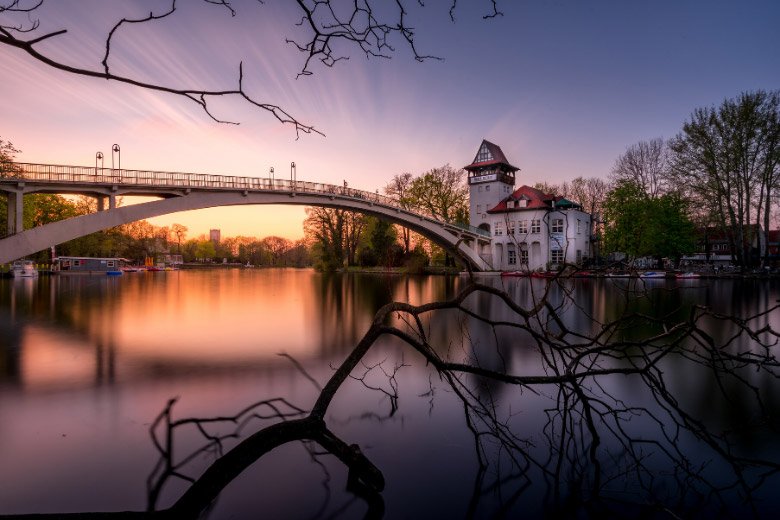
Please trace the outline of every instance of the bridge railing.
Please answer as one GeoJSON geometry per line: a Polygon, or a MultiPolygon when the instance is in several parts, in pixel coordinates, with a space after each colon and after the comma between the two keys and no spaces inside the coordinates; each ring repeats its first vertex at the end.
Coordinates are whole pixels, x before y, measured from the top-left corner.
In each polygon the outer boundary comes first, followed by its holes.
{"type": "MultiPolygon", "coordinates": [[[[42,182],[129,186],[169,188],[221,189],[257,190],[323,194],[333,196],[348,197],[404,210],[441,221],[445,221],[442,217],[424,208],[412,206],[392,197],[339,185],[271,178],[230,176],[176,172],[165,172],[142,170],[123,170],[110,168],[22,163],[0,164],[0,181],[11,178],[17,181],[25,180],[42,182]]],[[[489,232],[461,222],[448,220],[447,223],[478,235],[489,237],[489,232]]]]}

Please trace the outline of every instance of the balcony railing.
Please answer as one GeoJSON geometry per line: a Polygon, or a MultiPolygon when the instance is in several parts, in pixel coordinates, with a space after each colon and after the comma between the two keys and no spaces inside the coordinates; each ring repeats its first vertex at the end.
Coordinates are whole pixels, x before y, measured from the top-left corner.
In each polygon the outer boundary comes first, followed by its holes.
{"type": "Polygon", "coordinates": [[[451,220],[447,221],[427,209],[407,204],[396,198],[342,186],[313,182],[253,177],[224,176],[220,175],[138,170],[124,170],[108,168],[24,163],[0,163],[0,182],[18,181],[46,182],[68,184],[111,186],[188,189],[272,191],[295,193],[308,193],[351,198],[402,210],[451,225],[480,236],[489,237],[489,232],[464,223],[451,220]]]}

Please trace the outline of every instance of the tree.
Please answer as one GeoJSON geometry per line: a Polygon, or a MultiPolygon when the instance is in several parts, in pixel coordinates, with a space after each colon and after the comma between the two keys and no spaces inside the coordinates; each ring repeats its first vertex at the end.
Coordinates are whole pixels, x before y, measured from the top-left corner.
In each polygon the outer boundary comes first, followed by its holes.
{"type": "MultiPolygon", "coordinates": [[[[395,175],[392,181],[384,187],[385,194],[394,198],[399,201],[401,207],[408,207],[408,193],[412,186],[413,178],[411,173],[406,172],[399,175],[395,175]]],[[[402,226],[398,226],[401,230],[401,234],[404,250],[404,254],[409,254],[410,250],[411,236],[411,229],[402,226]]]]}
{"type": "MultiPolygon", "coordinates": [[[[15,175],[17,170],[14,164],[15,155],[21,152],[9,141],[3,140],[0,135],[0,176],[7,177],[15,175]]],[[[7,231],[7,217],[8,219],[7,197],[4,192],[0,192],[0,236],[4,236],[7,231]]]]}
{"type": "Polygon", "coordinates": [[[184,238],[186,238],[186,234],[188,230],[187,227],[177,223],[174,223],[171,228],[174,235],[176,236],[178,249],[177,250],[178,254],[181,254],[181,243],[184,238]]]}
{"type": "MultiPolygon", "coordinates": [[[[40,28],[51,26],[35,18],[43,1],[3,0],[0,6],[0,45],[21,50],[31,59],[64,72],[121,83],[144,89],[180,96],[200,106],[208,117],[218,122],[224,122],[212,113],[209,102],[215,98],[229,97],[239,99],[259,109],[267,111],[280,122],[294,126],[297,136],[301,133],[321,133],[312,126],[302,123],[282,108],[274,104],[260,101],[251,96],[244,83],[244,62],[237,63],[237,84],[225,88],[208,89],[195,85],[183,87],[148,80],[141,75],[120,75],[114,72],[115,61],[127,60],[133,62],[138,57],[122,54],[121,36],[132,37],[132,29],[142,24],[156,26],[177,13],[177,3],[171,0],[170,5],[139,16],[130,6],[111,6],[120,10],[116,15],[117,22],[106,32],[102,47],[95,50],[103,56],[99,65],[92,68],[75,66],[41,48],[40,44],[45,41],[60,40],[68,32],[67,28],[43,32],[40,28]],[[119,60],[113,58],[119,52],[119,60]]],[[[288,4],[290,9],[297,10],[296,37],[285,41],[295,46],[305,58],[299,76],[312,75],[312,67],[317,60],[328,68],[347,58],[350,48],[369,57],[390,58],[396,47],[394,39],[407,46],[417,61],[438,58],[418,53],[415,43],[415,33],[410,21],[410,0],[399,0],[391,5],[375,0],[352,3],[335,0],[302,0],[288,4]]],[[[227,0],[204,0],[205,4],[222,6],[226,15],[237,16],[237,11],[227,0]]],[[[489,10],[485,18],[500,16],[495,0],[483,0],[489,10]]],[[[455,0],[451,0],[450,17],[454,22],[455,0]]]]}
{"type": "Polygon", "coordinates": [[[282,263],[285,255],[293,246],[292,242],[288,239],[276,236],[270,236],[261,240],[261,243],[266,250],[270,252],[272,260],[272,265],[276,266],[282,263]]]}
{"type": "Polygon", "coordinates": [[[11,142],[4,140],[0,135],[0,176],[9,176],[17,170],[14,165],[15,155],[22,152],[14,146],[11,142]]]}
{"type": "Polygon", "coordinates": [[[341,269],[345,263],[350,266],[356,264],[358,248],[362,238],[366,222],[364,214],[337,209],[317,207],[308,207],[306,211],[307,216],[304,222],[304,233],[314,255],[317,259],[316,267],[329,271],[341,269]]]}
{"type": "Polygon", "coordinates": [[[466,182],[465,170],[455,169],[448,164],[439,168],[434,168],[413,179],[411,185],[406,192],[405,202],[412,207],[416,206],[424,209],[438,219],[447,222],[457,222],[468,224],[469,220],[468,208],[469,192],[466,182]]]}
{"type": "Polygon", "coordinates": [[[656,138],[649,141],[641,141],[628,147],[625,153],[618,157],[612,169],[611,174],[613,182],[624,180],[632,181],[646,191],[652,200],[658,197],[666,190],[666,181],[668,177],[668,148],[662,138],[656,138]]]}
{"type": "Polygon", "coordinates": [[[735,99],[726,99],[719,107],[697,108],[685,123],[682,132],[669,142],[673,152],[671,172],[675,187],[694,198],[703,206],[712,207],[713,216],[729,240],[734,262],[744,268],[752,265],[753,243],[759,240],[757,232],[761,223],[768,227],[772,196],[776,193],[780,169],[778,155],[778,127],[780,123],[780,91],[759,91],[741,94],[735,99]]]}
{"type": "Polygon", "coordinates": [[[209,260],[213,260],[216,256],[216,251],[213,243],[209,240],[202,240],[197,243],[197,247],[194,252],[194,256],[196,259],[209,260]]]}
{"type": "Polygon", "coordinates": [[[652,256],[658,258],[669,257],[678,261],[684,253],[692,252],[695,244],[693,224],[688,216],[686,201],[676,194],[667,194],[653,199],[643,186],[630,179],[620,179],[612,190],[608,193],[604,206],[604,214],[605,226],[603,232],[606,252],[623,252],[632,257],[652,256]]]}

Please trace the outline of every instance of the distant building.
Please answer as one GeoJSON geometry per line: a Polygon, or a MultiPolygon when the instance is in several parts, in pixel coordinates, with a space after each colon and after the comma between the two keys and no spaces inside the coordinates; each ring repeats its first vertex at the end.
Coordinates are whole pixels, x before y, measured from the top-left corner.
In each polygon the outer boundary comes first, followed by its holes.
{"type": "MultiPolygon", "coordinates": [[[[697,246],[698,250],[692,255],[683,257],[682,260],[689,263],[703,263],[715,265],[730,265],[735,263],[739,252],[731,250],[731,244],[739,242],[731,230],[724,230],[711,227],[697,230],[698,235],[697,246]]],[[[754,261],[758,262],[762,259],[767,247],[766,237],[761,226],[751,224],[744,227],[744,239],[748,252],[752,256],[754,261]]],[[[770,260],[777,260],[778,238],[778,231],[769,230],[769,248],[770,260]]]]}
{"type": "Polygon", "coordinates": [[[214,243],[215,247],[216,246],[220,243],[221,239],[221,231],[218,229],[211,229],[209,233],[209,240],[214,243]]]}
{"type": "Polygon", "coordinates": [[[470,223],[491,233],[492,243],[479,253],[495,269],[504,271],[523,270],[543,270],[560,266],[564,263],[580,264],[591,256],[591,216],[583,211],[582,206],[566,199],[526,186],[514,190],[515,174],[519,169],[509,163],[499,146],[484,139],[472,163],[464,167],[468,173],[468,180],[470,191],[470,223]]]}

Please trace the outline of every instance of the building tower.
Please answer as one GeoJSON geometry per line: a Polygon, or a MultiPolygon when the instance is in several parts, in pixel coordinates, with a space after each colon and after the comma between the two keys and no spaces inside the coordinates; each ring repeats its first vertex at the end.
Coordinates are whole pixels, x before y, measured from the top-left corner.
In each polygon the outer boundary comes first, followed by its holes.
{"type": "Polygon", "coordinates": [[[487,211],[493,208],[514,191],[515,173],[520,169],[509,164],[500,147],[484,139],[472,163],[464,168],[468,173],[468,181],[470,193],[470,203],[469,212],[471,225],[491,232],[487,211]]]}

